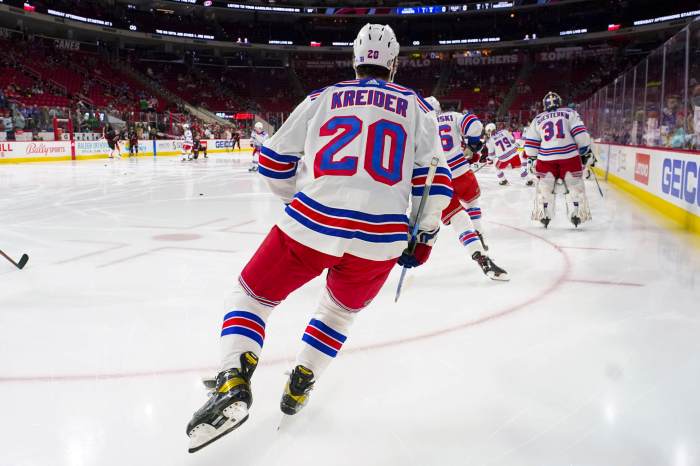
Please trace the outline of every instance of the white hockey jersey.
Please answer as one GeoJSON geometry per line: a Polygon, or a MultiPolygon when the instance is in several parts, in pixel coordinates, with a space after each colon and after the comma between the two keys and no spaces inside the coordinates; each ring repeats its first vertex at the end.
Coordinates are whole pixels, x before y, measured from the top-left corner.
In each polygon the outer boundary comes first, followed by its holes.
{"type": "Polygon", "coordinates": [[[543,112],[535,117],[525,132],[525,152],[528,157],[536,157],[542,160],[560,160],[578,157],[580,149],[590,146],[591,138],[579,115],[575,110],[567,108],[561,108],[556,110],[543,112]]]}
{"type": "Polygon", "coordinates": [[[450,176],[441,147],[435,117],[431,107],[412,90],[396,84],[368,78],[341,82],[311,93],[293,112],[283,125],[263,146],[259,162],[259,173],[266,178],[272,191],[286,203],[285,215],[278,223],[279,228],[295,240],[318,251],[335,256],[341,256],[346,253],[372,260],[387,260],[398,257],[407,245],[409,219],[407,215],[410,198],[414,219],[422,194],[431,159],[438,155],[439,164],[420,223],[422,229],[433,229],[439,225],[441,211],[449,202],[452,195],[450,176]]]}
{"type": "Polygon", "coordinates": [[[486,144],[489,158],[496,159],[499,161],[504,162],[510,160],[515,157],[519,156],[518,151],[519,147],[516,140],[510,131],[503,129],[495,133],[487,140],[486,144]]]}
{"type": "Polygon", "coordinates": [[[483,129],[483,125],[477,116],[469,112],[463,115],[457,112],[445,112],[437,116],[439,133],[443,150],[453,178],[457,178],[471,169],[469,164],[462,150],[462,141],[473,144],[479,141],[483,129]]]}
{"type": "Polygon", "coordinates": [[[193,136],[192,131],[188,129],[189,130],[185,130],[183,136],[183,140],[185,143],[189,143],[192,144],[193,142],[193,136]]]}
{"type": "Polygon", "coordinates": [[[268,133],[264,130],[259,133],[254,129],[251,134],[251,145],[257,149],[261,149],[264,143],[268,138],[268,133]]]}

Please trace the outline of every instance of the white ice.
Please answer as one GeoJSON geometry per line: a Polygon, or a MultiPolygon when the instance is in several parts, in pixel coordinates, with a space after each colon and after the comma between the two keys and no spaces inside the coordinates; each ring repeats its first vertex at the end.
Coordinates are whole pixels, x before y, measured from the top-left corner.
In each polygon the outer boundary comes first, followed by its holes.
{"type": "Polygon", "coordinates": [[[700,319],[700,251],[694,242],[604,183],[605,200],[588,184],[594,220],[576,231],[563,219],[563,204],[549,231],[529,221],[533,190],[517,183],[517,172],[508,173],[514,185],[500,188],[491,169],[479,172],[487,238],[495,261],[511,273],[511,283],[489,282],[466,255],[450,230],[444,228],[429,264],[411,272],[400,303],[393,303],[398,267],[374,303],[361,314],[342,353],[318,383],[308,407],[278,432],[279,396],[322,284],[318,279],[294,294],[273,313],[261,362],[253,381],[255,401],[247,424],[197,454],[188,454],[185,425],[206,397],[200,378],[213,374],[218,363],[218,336],[225,294],[276,218],[283,214],[281,203],[270,195],[258,175],[247,173],[247,163],[222,154],[205,161],[184,164],[173,158],[14,165],[0,165],[0,248],[16,258],[28,252],[31,261],[22,272],[0,259],[0,466],[248,465],[331,465],[700,466],[700,319]]]}

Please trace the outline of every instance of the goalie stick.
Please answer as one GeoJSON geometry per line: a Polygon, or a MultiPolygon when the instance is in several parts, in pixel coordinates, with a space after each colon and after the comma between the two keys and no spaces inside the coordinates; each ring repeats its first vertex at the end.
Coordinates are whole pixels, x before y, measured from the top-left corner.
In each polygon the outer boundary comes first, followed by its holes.
{"type": "MultiPolygon", "coordinates": [[[[410,228],[411,236],[408,246],[408,250],[412,253],[415,251],[416,245],[416,239],[419,228],[420,220],[431,189],[433,180],[436,172],[439,160],[437,156],[434,156],[431,160],[429,169],[416,216],[413,220],[413,224],[410,228]]],[[[406,273],[408,269],[406,266],[403,266],[395,297],[395,302],[397,302],[400,296],[406,273]]]]}
{"type": "Polygon", "coordinates": [[[16,262],[5,253],[1,250],[0,251],[0,255],[1,255],[19,269],[23,269],[25,265],[26,265],[29,259],[29,257],[27,254],[23,254],[18,262],[16,262]]]}
{"type": "Polygon", "coordinates": [[[593,178],[597,186],[599,192],[602,198],[603,197],[604,199],[604,195],[600,185],[597,177],[595,173],[592,168],[591,166],[589,169],[590,172],[593,176],[593,178]]]}

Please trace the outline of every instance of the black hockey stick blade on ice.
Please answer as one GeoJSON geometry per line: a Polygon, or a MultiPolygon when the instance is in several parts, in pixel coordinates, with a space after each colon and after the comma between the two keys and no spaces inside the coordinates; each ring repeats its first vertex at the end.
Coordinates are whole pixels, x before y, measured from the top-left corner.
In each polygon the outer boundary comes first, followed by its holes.
{"type": "Polygon", "coordinates": [[[27,254],[23,254],[18,262],[16,262],[1,250],[0,251],[0,255],[1,255],[19,269],[23,269],[24,267],[27,263],[29,259],[29,257],[27,254]]]}

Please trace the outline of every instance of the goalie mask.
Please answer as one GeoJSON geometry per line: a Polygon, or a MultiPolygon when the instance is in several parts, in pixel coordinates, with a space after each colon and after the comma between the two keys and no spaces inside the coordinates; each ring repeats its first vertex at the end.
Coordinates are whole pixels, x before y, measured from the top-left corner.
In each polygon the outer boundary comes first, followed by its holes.
{"type": "Polygon", "coordinates": [[[562,99],[557,93],[550,91],[545,96],[543,100],[543,106],[546,111],[552,111],[557,109],[562,106],[562,99]]]}
{"type": "Polygon", "coordinates": [[[390,71],[389,81],[392,82],[396,73],[398,62],[399,46],[394,32],[391,27],[387,25],[371,24],[367,23],[359,32],[353,44],[353,66],[357,71],[357,67],[363,65],[373,65],[383,67],[390,71]]]}

